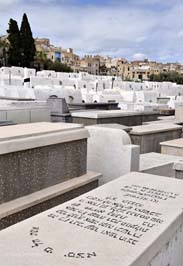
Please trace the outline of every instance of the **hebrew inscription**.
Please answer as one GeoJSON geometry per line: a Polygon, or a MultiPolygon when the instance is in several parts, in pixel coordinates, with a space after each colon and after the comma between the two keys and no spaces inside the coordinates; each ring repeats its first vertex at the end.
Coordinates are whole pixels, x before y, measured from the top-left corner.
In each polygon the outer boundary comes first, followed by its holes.
{"type": "Polygon", "coordinates": [[[109,196],[104,198],[96,196],[88,196],[68,205],[64,208],[59,209],[47,216],[51,219],[55,219],[63,223],[71,224],[75,226],[83,228],[85,230],[89,230],[102,235],[118,240],[118,241],[127,243],[131,245],[135,245],[139,242],[143,235],[153,228],[164,222],[162,214],[157,212],[152,209],[146,208],[147,203],[150,202],[157,204],[168,199],[174,199],[179,195],[174,193],[155,189],[147,187],[143,187],[135,185],[131,185],[122,187],[120,190],[123,195],[122,200],[117,197],[109,196]],[[137,202],[136,199],[141,199],[145,204],[137,202]]]}

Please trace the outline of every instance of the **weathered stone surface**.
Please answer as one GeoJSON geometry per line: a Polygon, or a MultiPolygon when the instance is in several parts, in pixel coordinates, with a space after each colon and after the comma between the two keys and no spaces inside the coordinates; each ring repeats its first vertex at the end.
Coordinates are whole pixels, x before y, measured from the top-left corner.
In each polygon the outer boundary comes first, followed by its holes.
{"type": "Polygon", "coordinates": [[[78,266],[82,265],[91,266],[97,266],[101,265],[110,266],[138,266],[161,265],[166,266],[173,261],[173,266],[182,266],[183,255],[180,251],[183,244],[182,234],[177,245],[175,239],[180,231],[183,223],[183,215],[182,211],[183,201],[183,183],[179,180],[139,173],[131,173],[116,180],[96,190],[92,191],[73,200],[0,232],[0,255],[2,265],[11,266],[18,266],[22,265],[29,266],[51,266],[78,266]],[[174,256],[173,252],[169,252],[169,244],[171,241],[171,251],[175,246],[175,251],[179,250],[178,256],[174,256]],[[162,261],[161,256],[162,252],[166,259],[161,264],[157,264],[157,260],[162,261]]]}

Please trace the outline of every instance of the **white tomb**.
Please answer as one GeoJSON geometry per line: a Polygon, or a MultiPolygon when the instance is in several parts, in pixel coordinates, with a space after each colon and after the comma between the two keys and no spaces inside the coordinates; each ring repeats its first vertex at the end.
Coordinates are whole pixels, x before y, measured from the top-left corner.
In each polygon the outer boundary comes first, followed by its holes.
{"type": "Polygon", "coordinates": [[[89,132],[90,136],[88,140],[87,168],[90,171],[100,172],[102,174],[102,178],[99,181],[101,185],[110,181],[120,176],[130,172],[139,170],[139,156],[140,150],[139,146],[135,145],[131,145],[131,141],[129,135],[125,131],[115,127],[114,128],[104,127],[99,125],[94,126],[90,126],[86,127],[89,132]]]}

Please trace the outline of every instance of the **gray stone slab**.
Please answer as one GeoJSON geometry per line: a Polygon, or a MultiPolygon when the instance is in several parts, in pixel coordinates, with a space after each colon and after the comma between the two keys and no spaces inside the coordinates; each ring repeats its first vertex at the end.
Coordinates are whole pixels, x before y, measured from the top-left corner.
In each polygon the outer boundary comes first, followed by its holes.
{"type": "MultiPolygon", "coordinates": [[[[177,231],[180,230],[183,223],[183,215],[182,211],[183,203],[183,182],[179,180],[139,173],[131,173],[116,180],[67,203],[61,205],[32,218],[0,232],[0,250],[1,264],[8,266],[30,266],[34,265],[39,266],[58,266],[62,265],[67,266],[79,266],[83,265],[90,266],[148,266],[160,254],[161,250],[168,249],[168,243],[175,236],[177,231]]],[[[181,262],[183,258],[182,251],[177,259],[178,263],[174,263],[173,266],[181,266],[181,262]]],[[[172,252],[170,252],[168,257],[165,252],[169,265],[172,260],[172,252]]],[[[182,246],[182,240],[180,240],[178,248],[182,246]]],[[[164,263],[163,266],[168,265],[164,263]]]]}
{"type": "Polygon", "coordinates": [[[178,156],[183,156],[183,138],[176,138],[178,139],[168,140],[170,141],[165,141],[160,143],[161,147],[161,153],[166,154],[168,154],[178,156]]]}
{"type": "Polygon", "coordinates": [[[47,103],[51,111],[51,114],[58,114],[56,115],[60,114],[69,113],[69,111],[65,98],[49,98],[47,101],[47,103]]]}
{"type": "Polygon", "coordinates": [[[143,172],[151,174],[160,175],[170,177],[175,177],[175,172],[173,168],[174,163],[177,162],[177,163],[181,161],[182,159],[182,157],[169,155],[165,154],[156,153],[152,152],[153,153],[149,153],[141,154],[140,157],[140,171],[143,172]]]}
{"type": "Polygon", "coordinates": [[[97,119],[102,118],[117,117],[130,116],[147,115],[160,114],[157,112],[148,112],[132,111],[116,110],[115,111],[111,110],[109,111],[100,111],[76,112],[74,113],[73,111],[72,116],[74,117],[89,118],[93,118],[97,119]]]}
{"type": "Polygon", "coordinates": [[[179,148],[183,149],[183,138],[178,138],[180,139],[176,139],[163,142],[159,143],[163,146],[170,146],[179,148]]]}
{"type": "Polygon", "coordinates": [[[159,115],[159,112],[148,112],[146,111],[142,112],[138,111],[128,112],[123,110],[113,111],[103,111],[73,112],[72,114],[72,118],[74,123],[80,123],[85,125],[104,124],[115,123],[128,126],[131,127],[131,126],[142,125],[143,122],[146,122],[156,120],[159,115]]]}
{"type": "Polygon", "coordinates": [[[170,131],[178,130],[182,130],[182,126],[169,123],[164,123],[166,124],[157,124],[153,125],[155,124],[148,125],[136,126],[132,128],[131,135],[143,135],[155,133],[170,131]]]}
{"type": "Polygon", "coordinates": [[[54,133],[60,133],[65,131],[79,129],[83,128],[83,126],[78,124],[60,123],[56,123],[43,122],[39,123],[33,123],[16,125],[10,126],[7,128],[1,128],[0,133],[0,142],[14,139],[18,139],[28,137],[40,136],[49,134],[54,133]]]}
{"type": "Polygon", "coordinates": [[[167,163],[173,163],[182,160],[182,157],[169,155],[157,153],[151,152],[153,153],[141,154],[140,157],[140,171],[143,171],[155,167],[166,164],[167,163]]]}

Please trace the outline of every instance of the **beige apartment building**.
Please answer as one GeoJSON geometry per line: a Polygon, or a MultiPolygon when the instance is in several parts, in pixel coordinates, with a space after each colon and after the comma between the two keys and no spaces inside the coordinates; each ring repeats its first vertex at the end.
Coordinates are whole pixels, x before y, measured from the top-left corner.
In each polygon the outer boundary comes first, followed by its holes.
{"type": "Polygon", "coordinates": [[[50,44],[50,40],[47,38],[36,38],[35,41],[36,50],[37,52],[41,52],[45,54],[47,58],[54,62],[55,61],[57,60],[61,62],[62,48],[60,47],[55,47],[54,45],[50,44]]]}
{"type": "Polygon", "coordinates": [[[69,66],[73,68],[77,68],[76,69],[79,67],[79,63],[80,57],[78,55],[74,54],[73,49],[71,48],[67,48],[69,49],[62,49],[61,54],[62,52],[61,57],[61,62],[68,65],[69,66]]]}
{"type": "Polygon", "coordinates": [[[99,75],[100,73],[100,62],[99,58],[91,56],[86,56],[80,60],[80,71],[84,72],[88,72],[90,74],[95,75],[99,75]]]}
{"type": "Polygon", "coordinates": [[[121,76],[123,80],[149,80],[150,76],[153,74],[158,74],[160,73],[160,69],[157,63],[148,61],[147,59],[143,61],[136,61],[128,62],[127,60],[121,59],[122,60],[118,60],[118,76],[121,76]]]}

